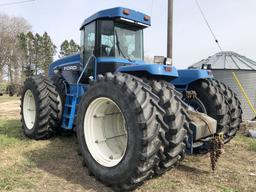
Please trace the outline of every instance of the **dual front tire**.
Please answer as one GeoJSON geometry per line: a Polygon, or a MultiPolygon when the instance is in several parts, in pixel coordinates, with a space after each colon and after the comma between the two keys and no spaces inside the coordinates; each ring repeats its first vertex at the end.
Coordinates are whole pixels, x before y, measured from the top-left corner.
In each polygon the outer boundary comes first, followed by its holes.
{"type": "Polygon", "coordinates": [[[154,87],[131,75],[118,73],[114,75],[109,73],[104,76],[100,76],[88,89],[86,94],[82,97],[78,112],[78,119],[77,136],[83,159],[88,169],[96,178],[112,188],[116,191],[126,191],[131,190],[139,186],[147,179],[155,175],[161,174],[175,165],[182,157],[185,146],[184,142],[186,138],[185,121],[186,117],[181,108],[180,101],[171,89],[169,93],[174,97],[164,96],[161,90],[164,86],[160,83],[156,83],[154,87]],[[169,99],[177,103],[171,108],[169,99]]]}

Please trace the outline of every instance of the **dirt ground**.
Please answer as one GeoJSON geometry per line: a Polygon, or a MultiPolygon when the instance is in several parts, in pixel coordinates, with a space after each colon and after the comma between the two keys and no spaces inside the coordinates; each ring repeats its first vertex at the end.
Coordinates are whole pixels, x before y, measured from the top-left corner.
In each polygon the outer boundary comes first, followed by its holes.
{"type": "Polygon", "coordinates": [[[17,119],[20,117],[20,100],[16,99],[13,99],[15,100],[1,102],[0,109],[0,118],[17,119]]]}
{"type": "MultiPolygon", "coordinates": [[[[21,192],[53,192],[58,191],[97,192],[112,191],[99,182],[93,177],[89,176],[88,170],[81,165],[81,158],[77,153],[78,147],[75,136],[62,136],[45,141],[36,141],[30,140],[24,137],[20,128],[19,113],[19,103],[18,99],[12,99],[10,102],[0,98],[0,192],[10,191],[21,192]]],[[[160,177],[149,180],[136,191],[139,192],[151,192],[155,191],[162,192],[174,191],[185,192],[203,192],[207,191],[212,192],[256,192],[256,140],[250,139],[239,134],[235,139],[225,146],[225,152],[221,157],[219,161],[217,170],[213,173],[210,168],[210,162],[209,155],[189,156],[178,166],[160,177]]]]}

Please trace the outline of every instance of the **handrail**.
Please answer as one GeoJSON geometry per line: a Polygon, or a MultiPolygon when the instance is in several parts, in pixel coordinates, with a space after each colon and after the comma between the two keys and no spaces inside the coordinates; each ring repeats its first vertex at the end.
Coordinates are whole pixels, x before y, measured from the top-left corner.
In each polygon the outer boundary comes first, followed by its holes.
{"type": "Polygon", "coordinates": [[[94,58],[95,59],[94,64],[96,67],[96,57],[93,55],[91,55],[88,59],[86,64],[82,72],[79,77],[78,81],[77,82],[78,85],[80,81],[87,68],[88,65],[92,58],[94,58]]]}

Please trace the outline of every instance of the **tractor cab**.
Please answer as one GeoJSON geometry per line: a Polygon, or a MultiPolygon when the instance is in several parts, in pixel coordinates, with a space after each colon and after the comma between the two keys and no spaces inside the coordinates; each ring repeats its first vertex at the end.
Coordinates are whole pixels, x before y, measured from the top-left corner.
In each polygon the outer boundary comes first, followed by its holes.
{"type": "Polygon", "coordinates": [[[97,63],[94,67],[94,62],[90,62],[87,67],[88,68],[86,76],[93,76],[97,74],[104,74],[108,72],[114,72],[121,66],[131,65],[139,62],[143,62],[144,58],[143,33],[143,29],[150,26],[150,17],[144,14],[128,9],[119,7],[99,12],[84,21],[81,28],[81,63],[85,66],[87,62],[93,54],[97,59],[97,63]]]}
{"type": "Polygon", "coordinates": [[[165,63],[152,64],[144,62],[144,51],[143,30],[151,25],[151,19],[148,15],[126,8],[119,7],[101,11],[93,15],[85,20],[80,27],[81,33],[81,50],[79,54],[60,59],[50,65],[49,74],[50,77],[54,77],[58,73],[70,84],[80,83],[84,84],[88,84],[91,79],[96,79],[98,75],[103,75],[109,72],[113,73],[118,72],[128,73],[140,77],[144,77],[158,79],[171,80],[178,77],[178,73],[175,67],[173,67],[165,63]]]}

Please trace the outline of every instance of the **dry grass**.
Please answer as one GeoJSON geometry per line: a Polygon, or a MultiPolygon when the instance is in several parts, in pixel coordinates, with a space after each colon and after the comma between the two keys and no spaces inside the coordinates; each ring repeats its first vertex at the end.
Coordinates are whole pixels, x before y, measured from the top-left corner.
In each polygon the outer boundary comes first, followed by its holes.
{"type": "Polygon", "coordinates": [[[0,118],[7,119],[19,119],[20,115],[19,109],[20,107],[20,102],[19,98],[15,96],[11,97],[4,95],[5,96],[0,96],[0,118]]]}
{"type": "MultiPolygon", "coordinates": [[[[100,183],[93,177],[89,176],[87,169],[81,166],[81,158],[77,153],[78,148],[75,136],[71,136],[67,137],[63,136],[46,141],[36,141],[30,140],[24,137],[20,128],[20,122],[16,119],[7,119],[0,118],[0,191],[34,192],[77,191],[112,191],[100,183]]],[[[156,191],[160,192],[169,191],[176,191],[185,192],[189,191],[196,192],[201,191],[242,192],[246,191],[251,192],[256,192],[256,154],[256,141],[245,137],[239,134],[231,143],[225,146],[225,154],[222,155],[218,164],[218,168],[214,174],[210,169],[210,161],[208,155],[196,156],[188,156],[182,164],[161,177],[149,180],[142,187],[137,190],[139,192],[150,191],[156,191]]]]}
{"type": "Polygon", "coordinates": [[[2,95],[4,96],[0,96],[0,103],[9,102],[15,100],[13,101],[17,101],[20,99],[16,96],[10,97],[7,95],[2,95]]]}

